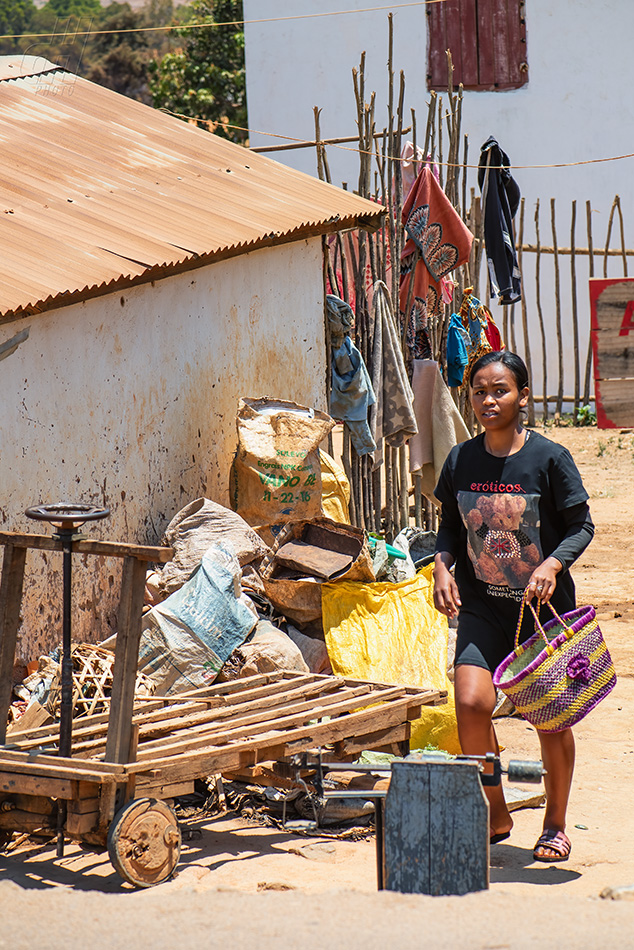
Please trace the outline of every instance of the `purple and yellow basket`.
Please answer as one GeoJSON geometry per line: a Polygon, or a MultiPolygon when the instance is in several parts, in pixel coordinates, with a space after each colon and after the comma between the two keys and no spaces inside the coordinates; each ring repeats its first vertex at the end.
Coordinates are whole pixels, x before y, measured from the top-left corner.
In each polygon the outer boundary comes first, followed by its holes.
{"type": "Polygon", "coordinates": [[[612,690],[616,683],[616,676],[612,660],[597,622],[594,608],[590,606],[581,607],[560,617],[550,605],[554,618],[542,626],[533,605],[528,602],[536,623],[536,633],[522,644],[518,644],[524,606],[523,602],[516,634],[514,651],[501,662],[494,674],[492,683],[507,695],[521,715],[542,732],[562,731],[580,721],[612,690]]]}

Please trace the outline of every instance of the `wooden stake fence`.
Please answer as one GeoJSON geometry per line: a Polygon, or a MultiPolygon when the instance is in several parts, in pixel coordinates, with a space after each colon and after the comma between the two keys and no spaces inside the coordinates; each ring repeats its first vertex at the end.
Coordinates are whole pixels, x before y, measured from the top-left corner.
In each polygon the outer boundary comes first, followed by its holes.
{"type": "MultiPolygon", "coordinates": [[[[552,197],[550,201],[551,246],[542,244],[540,201],[536,201],[533,215],[534,235],[528,236],[529,212],[522,197],[517,224],[517,255],[523,282],[521,305],[501,308],[493,303],[493,316],[502,328],[506,344],[525,359],[531,380],[541,376],[537,384],[540,395],[531,394],[528,410],[528,425],[549,419],[550,406],[554,404],[554,422],[559,424],[565,407],[572,407],[574,420],[580,407],[591,403],[591,355],[585,258],[588,278],[595,275],[595,257],[603,260],[603,274],[607,277],[610,258],[619,258],[624,277],[628,275],[628,258],[634,257],[634,249],[626,249],[624,219],[618,194],[611,206],[605,244],[595,248],[590,201],[586,201],[587,247],[577,245],[577,201],[571,203],[569,246],[559,246],[558,231],[564,216],[552,197]],[[554,365],[547,358],[557,344],[555,382],[550,382],[554,365]],[[612,233],[618,231],[619,247],[612,247],[612,233]],[[570,280],[564,277],[566,257],[570,263],[570,280]]],[[[405,77],[402,71],[396,76],[393,63],[393,18],[388,15],[387,114],[385,123],[377,128],[375,94],[366,92],[365,53],[352,73],[357,119],[357,135],[334,139],[321,137],[320,109],[314,108],[315,140],[258,149],[271,151],[286,148],[315,147],[319,179],[331,182],[327,146],[356,140],[359,148],[359,172],[356,191],[360,196],[380,201],[387,209],[384,226],[377,233],[351,232],[324,239],[324,278],[332,291],[350,303],[355,313],[354,341],[369,366],[375,341],[370,289],[378,279],[387,285],[399,330],[403,355],[408,365],[408,319],[413,301],[413,272],[404,314],[399,313],[400,261],[405,239],[401,222],[404,199],[401,154],[405,134],[412,134],[414,172],[419,170],[417,143],[421,142],[415,110],[411,110],[410,124],[404,128],[405,77]]],[[[449,53],[447,96],[430,92],[421,153],[432,166],[437,163],[445,193],[475,236],[469,261],[454,272],[455,294],[451,308],[442,305],[439,316],[427,320],[433,358],[446,370],[446,337],[451,309],[458,309],[464,287],[472,286],[477,297],[490,306],[481,198],[468,185],[468,137],[461,134],[463,89],[453,90],[453,67],[449,53]]],[[[351,485],[350,515],[352,523],[392,539],[404,528],[413,524],[434,531],[437,525],[436,507],[422,495],[420,476],[409,476],[408,449],[379,445],[377,454],[384,462],[375,468],[371,456],[357,454],[344,425],[341,461],[351,485]]],[[[474,432],[474,418],[466,395],[452,392],[470,432],[474,432]]]]}

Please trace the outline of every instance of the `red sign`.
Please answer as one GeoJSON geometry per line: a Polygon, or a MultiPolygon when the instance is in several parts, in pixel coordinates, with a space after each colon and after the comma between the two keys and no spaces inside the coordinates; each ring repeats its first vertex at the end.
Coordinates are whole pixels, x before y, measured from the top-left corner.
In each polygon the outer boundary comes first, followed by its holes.
{"type": "Polygon", "coordinates": [[[616,428],[634,426],[634,278],[625,278],[611,279],[590,279],[591,333],[594,361],[594,373],[597,423],[600,428],[616,428]]]}

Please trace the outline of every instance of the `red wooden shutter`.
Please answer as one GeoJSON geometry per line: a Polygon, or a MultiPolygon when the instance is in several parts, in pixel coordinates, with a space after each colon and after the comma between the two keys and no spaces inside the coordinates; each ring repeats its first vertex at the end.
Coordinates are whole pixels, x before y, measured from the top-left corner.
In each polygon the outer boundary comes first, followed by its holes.
{"type": "Polygon", "coordinates": [[[451,49],[454,67],[453,81],[456,87],[461,81],[465,88],[487,90],[518,88],[528,81],[524,0],[443,0],[443,2],[429,4],[427,8],[428,42],[428,58],[427,84],[429,89],[447,89],[447,71],[446,50],[451,49]]]}

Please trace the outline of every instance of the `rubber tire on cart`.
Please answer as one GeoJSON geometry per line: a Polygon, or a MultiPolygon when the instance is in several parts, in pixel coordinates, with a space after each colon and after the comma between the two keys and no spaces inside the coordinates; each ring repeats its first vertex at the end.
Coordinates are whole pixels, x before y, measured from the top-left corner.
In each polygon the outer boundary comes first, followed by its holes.
{"type": "Polygon", "coordinates": [[[118,874],[126,881],[137,887],[149,887],[167,880],[173,873],[179,861],[182,839],[177,820],[172,810],[162,801],[154,799],[136,799],[124,806],[115,816],[109,828],[107,843],[110,860],[118,874]]]}

